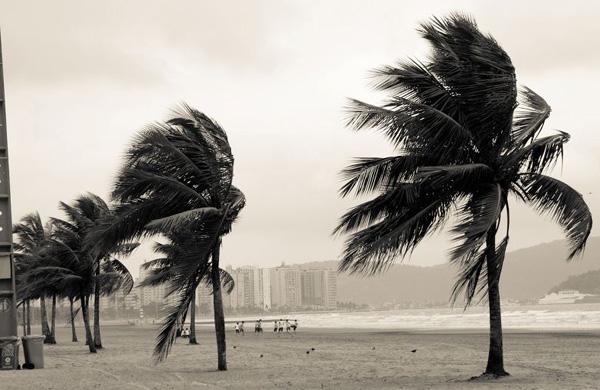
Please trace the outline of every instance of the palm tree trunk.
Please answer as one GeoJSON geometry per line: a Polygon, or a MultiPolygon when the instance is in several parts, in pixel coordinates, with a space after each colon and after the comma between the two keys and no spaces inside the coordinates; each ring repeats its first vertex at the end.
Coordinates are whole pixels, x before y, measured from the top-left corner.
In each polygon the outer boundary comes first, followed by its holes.
{"type": "Polygon", "coordinates": [[[51,338],[51,344],[56,344],[55,328],[56,318],[56,294],[53,294],[52,297],[51,319],[51,326],[50,330],[51,338]]]}
{"type": "Polygon", "coordinates": [[[72,332],[72,342],[78,342],[75,325],[75,315],[73,305],[73,301],[74,301],[73,297],[69,297],[70,309],[71,328],[72,332]]]}
{"type": "Polygon", "coordinates": [[[80,296],[80,298],[82,315],[83,319],[87,342],[85,343],[88,345],[90,353],[96,353],[96,349],[95,345],[93,341],[89,318],[89,297],[80,296]]]}
{"type": "Polygon", "coordinates": [[[100,259],[98,261],[95,273],[96,273],[96,281],[94,289],[94,325],[93,323],[94,331],[94,342],[96,349],[102,349],[101,335],[100,328],[100,286],[98,282],[98,277],[100,274],[100,259]]]}
{"type": "MultiPolygon", "coordinates": [[[[88,311],[88,323],[89,321],[89,296],[85,296],[83,299],[85,300],[81,302],[82,320],[83,318],[83,310],[84,306],[87,307],[88,311]]],[[[89,345],[92,340],[92,338],[88,337],[87,331],[85,331],[85,325],[84,327],[84,332],[86,336],[85,344],[88,345],[89,345]]],[[[84,326],[85,324],[85,318],[84,320],[84,326]]]]}
{"type": "Polygon", "coordinates": [[[196,317],[195,313],[196,309],[196,290],[194,290],[194,294],[190,305],[190,330],[189,343],[192,344],[198,344],[196,338],[196,332],[195,321],[196,317]]]}
{"type": "Polygon", "coordinates": [[[23,334],[24,336],[27,335],[26,330],[26,308],[25,299],[22,303],[22,320],[23,334]]]}
{"type": "Polygon", "coordinates": [[[218,370],[222,371],[227,370],[226,353],[226,346],[225,329],[223,305],[221,291],[221,282],[219,266],[220,246],[220,240],[213,249],[212,260],[211,279],[213,291],[214,318],[218,358],[218,370]]]}
{"type": "Polygon", "coordinates": [[[31,312],[30,301],[28,298],[26,301],[26,323],[27,321],[26,333],[27,335],[31,335],[31,312]]]}
{"type": "Polygon", "coordinates": [[[486,243],[486,254],[488,293],[490,328],[490,338],[488,360],[486,370],[484,374],[496,376],[503,376],[510,375],[504,370],[503,355],[503,348],[501,314],[501,309],[499,284],[501,268],[496,258],[495,239],[496,229],[490,229],[487,234],[486,243]]]}
{"type": "Polygon", "coordinates": [[[44,342],[46,344],[50,343],[50,329],[48,324],[48,320],[45,302],[45,297],[41,295],[40,300],[40,305],[41,321],[42,333],[45,337],[44,342]]]}

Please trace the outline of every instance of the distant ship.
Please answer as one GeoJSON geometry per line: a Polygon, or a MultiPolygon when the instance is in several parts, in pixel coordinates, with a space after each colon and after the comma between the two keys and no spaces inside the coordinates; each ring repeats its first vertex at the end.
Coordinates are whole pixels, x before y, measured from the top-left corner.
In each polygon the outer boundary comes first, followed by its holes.
{"type": "Polygon", "coordinates": [[[537,304],[571,304],[581,300],[588,296],[592,294],[586,294],[580,293],[576,290],[561,290],[556,293],[552,293],[548,294],[539,300],[537,304]]]}

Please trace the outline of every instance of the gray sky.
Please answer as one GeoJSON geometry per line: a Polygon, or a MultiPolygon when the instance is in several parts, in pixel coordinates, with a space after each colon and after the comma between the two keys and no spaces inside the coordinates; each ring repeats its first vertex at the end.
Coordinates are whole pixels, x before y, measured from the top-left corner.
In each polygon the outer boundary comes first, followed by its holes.
{"type": "MultiPolygon", "coordinates": [[[[35,209],[45,217],[57,215],[58,200],[70,201],[86,190],[107,197],[122,154],[134,133],[148,122],[164,119],[175,105],[184,101],[217,119],[228,132],[236,159],[235,180],[247,197],[247,206],[233,232],[225,241],[223,255],[224,264],[271,265],[337,258],[343,241],[330,235],[338,217],[356,201],[338,199],[339,171],[353,156],[384,156],[393,151],[377,133],[354,133],[343,127],[345,96],[375,101],[379,98],[368,89],[367,71],[409,56],[423,58],[429,48],[414,30],[420,21],[458,9],[473,14],[482,30],[492,33],[511,56],[517,69],[519,83],[535,89],[554,108],[545,130],[558,129],[569,131],[573,137],[566,150],[564,167],[553,172],[583,193],[594,214],[600,213],[598,94],[600,87],[600,3],[584,1],[430,1],[413,2],[391,1],[218,1],[0,1],[0,19],[4,57],[14,220],[35,209]]],[[[561,238],[561,231],[554,224],[526,209],[514,207],[510,250],[561,238]]],[[[448,240],[443,234],[427,240],[409,262],[426,265],[444,262],[448,240]]],[[[127,262],[135,273],[142,260],[153,256],[147,249],[142,249],[127,262]]]]}

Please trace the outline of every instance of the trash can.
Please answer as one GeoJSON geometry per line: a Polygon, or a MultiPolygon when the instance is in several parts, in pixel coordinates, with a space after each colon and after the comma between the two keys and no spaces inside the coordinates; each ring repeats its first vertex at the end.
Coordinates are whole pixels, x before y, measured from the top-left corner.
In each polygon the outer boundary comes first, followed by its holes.
{"type": "Polygon", "coordinates": [[[23,347],[26,364],[27,363],[33,364],[33,368],[37,369],[44,367],[44,361],[43,348],[44,336],[22,336],[23,343],[23,347]]]}
{"type": "Polygon", "coordinates": [[[19,364],[18,359],[19,354],[18,351],[19,342],[19,338],[15,336],[10,336],[6,337],[0,337],[0,370],[6,370],[17,369],[19,364]]]}

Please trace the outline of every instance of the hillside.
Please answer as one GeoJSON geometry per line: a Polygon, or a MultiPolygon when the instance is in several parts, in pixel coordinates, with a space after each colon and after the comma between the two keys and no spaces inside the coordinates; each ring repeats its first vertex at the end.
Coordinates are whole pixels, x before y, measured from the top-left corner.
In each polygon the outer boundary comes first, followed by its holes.
{"type": "Polygon", "coordinates": [[[558,285],[552,288],[549,292],[557,292],[561,290],[576,290],[581,293],[590,294],[600,295],[600,270],[586,272],[580,275],[572,276],[558,285]]]}
{"type": "MultiPolygon", "coordinates": [[[[567,250],[564,241],[557,241],[509,252],[503,270],[501,285],[503,299],[536,300],[543,296],[551,289],[570,276],[579,275],[594,270],[600,270],[600,237],[591,237],[583,257],[570,262],[565,262],[567,250]]],[[[350,301],[363,304],[378,305],[386,303],[414,302],[418,303],[437,302],[448,302],[449,293],[456,274],[455,270],[448,264],[427,267],[399,264],[393,266],[386,274],[372,277],[353,276],[341,273],[338,278],[338,301],[350,301]]],[[[336,261],[303,264],[302,267],[336,267],[336,261]]]]}

